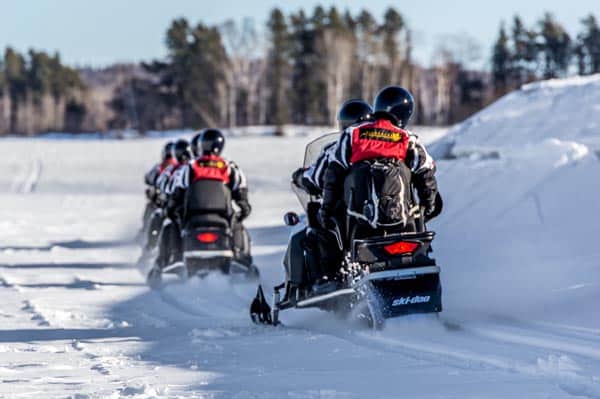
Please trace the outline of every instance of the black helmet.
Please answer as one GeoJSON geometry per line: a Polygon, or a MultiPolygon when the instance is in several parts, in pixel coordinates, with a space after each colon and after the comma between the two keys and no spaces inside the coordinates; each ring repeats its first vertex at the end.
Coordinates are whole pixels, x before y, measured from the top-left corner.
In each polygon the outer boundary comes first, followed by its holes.
{"type": "Polygon", "coordinates": [[[406,126],[414,110],[414,99],[411,93],[407,90],[399,86],[388,86],[383,89],[375,96],[374,107],[375,112],[385,112],[392,115],[397,119],[397,123],[402,127],[406,126]]]}
{"type": "Polygon", "coordinates": [[[210,128],[203,131],[201,139],[201,149],[202,155],[209,155],[213,154],[218,155],[222,152],[225,144],[225,139],[223,133],[219,130],[210,128]]]}
{"type": "Polygon", "coordinates": [[[175,157],[179,163],[185,163],[191,159],[192,155],[190,149],[190,145],[188,141],[183,139],[180,139],[175,142],[173,152],[175,157]]]}
{"type": "Polygon", "coordinates": [[[345,102],[341,107],[338,113],[337,119],[340,128],[344,129],[351,125],[364,120],[368,119],[373,112],[372,107],[365,101],[361,99],[350,99],[345,102]]]}
{"type": "Polygon", "coordinates": [[[199,150],[199,146],[202,135],[202,131],[194,135],[190,143],[191,150],[194,156],[195,157],[199,157],[201,154],[199,150]]]}
{"type": "Polygon", "coordinates": [[[173,152],[174,144],[171,140],[164,145],[164,146],[161,152],[161,158],[164,163],[173,157],[173,152]]]}

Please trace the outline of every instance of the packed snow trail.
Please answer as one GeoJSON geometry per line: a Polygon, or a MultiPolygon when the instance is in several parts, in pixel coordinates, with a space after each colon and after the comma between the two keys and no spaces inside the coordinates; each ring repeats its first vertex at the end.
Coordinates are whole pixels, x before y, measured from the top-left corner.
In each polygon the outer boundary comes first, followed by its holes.
{"type": "MultiPolygon", "coordinates": [[[[506,126],[528,92],[512,95],[496,105],[494,117],[479,114],[480,134],[451,133],[436,149],[452,149],[454,159],[438,161],[440,185],[447,206],[443,215],[430,226],[439,233],[433,247],[443,274],[445,309],[439,320],[425,315],[389,320],[384,331],[372,332],[312,310],[282,312],[283,328],[256,326],[249,321],[248,306],[256,288],[252,283],[232,282],[220,274],[184,282],[170,280],[158,291],[149,290],[134,263],[140,251],[131,240],[141,222],[143,199],[142,175],[158,157],[163,140],[3,140],[0,167],[16,174],[43,158],[43,168],[35,180],[35,190],[17,190],[11,173],[0,175],[0,183],[8,192],[0,196],[0,397],[157,398],[450,398],[543,398],[600,397],[600,324],[597,313],[600,250],[594,245],[598,232],[598,186],[588,183],[600,175],[593,141],[557,134],[520,146],[514,139],[491,143],[495,126],[486,128],[484,123],[503,113],[506,126]]],[[[231,138],[224,154],[237,162],[248,175],[254,212],[249,221],[254,253],[266,292],[283,279],[281,261],[289,230],[280,223],[284,211],[301,209],[289,189],[289,174],[299,165],[309,136],[275,138],[259,136],[231,138]]],[[[510,134],[510,125],[501,134],[510,134]]]]}

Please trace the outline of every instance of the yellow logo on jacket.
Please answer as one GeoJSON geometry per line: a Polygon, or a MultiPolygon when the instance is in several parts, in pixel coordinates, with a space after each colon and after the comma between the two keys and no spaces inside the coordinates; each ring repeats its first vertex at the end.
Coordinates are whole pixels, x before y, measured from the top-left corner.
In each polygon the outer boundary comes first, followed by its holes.
{"type": "Polygon", "coordinates": [[[400,132],[382,129],[367,128],[359,132],[359,139],[376,140],[396,143],[402,141],[404,135],[400,132]]]}

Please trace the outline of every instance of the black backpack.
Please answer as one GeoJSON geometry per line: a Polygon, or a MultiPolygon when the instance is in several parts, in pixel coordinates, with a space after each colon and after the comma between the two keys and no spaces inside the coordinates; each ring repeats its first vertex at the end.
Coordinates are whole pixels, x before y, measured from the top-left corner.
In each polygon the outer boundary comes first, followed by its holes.
{"type": "Polygon", "coordinates": [[[391,159],[366,160],[353,165],[345,181],[345,195],[348,214],[360,221],[368,223],[372,228],[385,227],[407,227],[412,221],[410,211],[412,204],[411,171],[403,162],[391,159]]]}

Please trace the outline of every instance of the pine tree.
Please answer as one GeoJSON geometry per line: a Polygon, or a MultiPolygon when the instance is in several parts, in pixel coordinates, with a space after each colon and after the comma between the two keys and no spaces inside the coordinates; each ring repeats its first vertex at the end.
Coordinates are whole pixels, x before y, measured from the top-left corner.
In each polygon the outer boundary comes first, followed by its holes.
{"type": "Polygon", "coordinates": [[[12,48],[8,47],[5,51],[4,57],[5,77],[10,100],[10,104],[9,131],[12,133],[21,133],[18,124],[18,119],[19,105],[26,98],[27,82],[27,74],[25,64],[25,59],[19,54],[15,52],[12,48]]]}
{"type": "Polygon", "coordinates": [[[524,83],[534,80],[535,78],[537,55],[536,31],[528,30],[524,25],[520,17],[515,14],[511,31],[512,37],[512,49],[510,87],[519,87],[524,83]]]}
{"type": "Polygon", "coordinates": [[[550,13],[546,13],[539,23],[540,27],[540,36],[542,40],[541,47],[541,52],[544,62],[544,78],[548,79],[565,76],[570,63],[571,51],[571,41],[570,37],[562,25],[559,24],[550,13]]]}
{"type": "Polygon", "coordinates": [[[498,37],[493,47],[492,58],[492,79],[496,96],[502,95],[508,91],[509,78],[511,71],[511,54],[509,50],[508,37],[503,23],[502,23],[499,30],[498,37]]]}
{"type": "Polygon", "coordinates": [[[384,84],[398,84],[400,77],[400,66],[402,59],[400,48],[399,35],[405,26],[403,16],[393,8],[388,8],[385,13],[383,23],[380,28],[383,40],[383,50],[387,59],[387,69],[385,67],[384,84]]]}
{"type": "Polygon", "coordinates": [[[269,59],[268,64],[269,66],[267,83],[270,94],[267,107],[269,110],[268,119],[268,123],[274,123],[277,127],[276,134],[283,135],[283,125],[289,121],[289,115],[287,89],[289,62],[289,54],[290,48],[288,26],[282,11],[276,8],[272,10],[267,25],[270,35],[271,46],[268,57],[269,59]]]}
{"type": "Polygon", "coordinates": [[[600,73],[600,28],[594,15],[590,15],[581,21],[584,29],[581,33],[578,40],[584,69],[583,73],[587,74],[600,73]]]}

